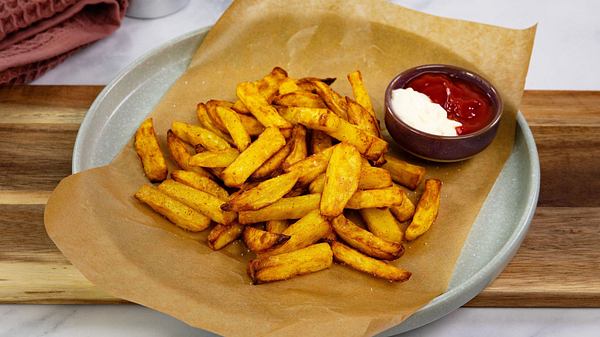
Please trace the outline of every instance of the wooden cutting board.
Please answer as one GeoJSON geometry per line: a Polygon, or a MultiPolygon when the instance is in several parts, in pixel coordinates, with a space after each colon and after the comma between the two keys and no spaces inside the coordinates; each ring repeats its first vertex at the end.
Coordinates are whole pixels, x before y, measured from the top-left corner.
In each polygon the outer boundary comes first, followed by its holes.
{"type": "MultiPolygon", "coordinates": [[[[555,307],[600,307],[600,92],[544,91],[527,91],[521,107],[533,131],[538,147],[542,171],[541,194],[531,229],[518,253],[501,275],[467,306],[555,307]]],[[[96,86],[20,86],[0,89],[0,303],[114,303],[123,302],[97,289],[70,264],[47,236],[43,224],[43,212],[48,196],[60,180],[70,174],[72,149],[78,128],[87,109],[102,87],[96,86]]]]}

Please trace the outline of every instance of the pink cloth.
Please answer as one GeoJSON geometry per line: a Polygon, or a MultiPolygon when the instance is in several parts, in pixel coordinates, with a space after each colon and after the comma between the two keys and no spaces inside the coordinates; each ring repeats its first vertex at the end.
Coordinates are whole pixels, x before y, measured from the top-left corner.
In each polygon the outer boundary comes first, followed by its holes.
{"type": "Polygon", "coordinates": [[[0,0],[0,84],[17,84],[30,82],[61,62],[79,48],[110,34],[119,27],[127,8],[128,0],[0,0]]]}

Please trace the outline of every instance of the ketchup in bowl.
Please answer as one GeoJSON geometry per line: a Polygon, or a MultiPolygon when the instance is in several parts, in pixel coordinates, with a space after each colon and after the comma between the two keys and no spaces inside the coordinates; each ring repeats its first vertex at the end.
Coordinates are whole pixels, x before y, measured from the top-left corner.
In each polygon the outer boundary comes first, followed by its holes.
{"type": "Polygon", "coordinates": [[[434,73],[424,73],[409,81],[406,86],[411,88],[428,96],[432,102],[440,105],[446,110],[448,118],[461,123],[463,125],[455,128],[458,135],[468,134],[482,129],[490,123],[494,116],[490,101],[486,95],[476,86],[466,81],[456,78],[452,78],[446,74],[434,73]]]}

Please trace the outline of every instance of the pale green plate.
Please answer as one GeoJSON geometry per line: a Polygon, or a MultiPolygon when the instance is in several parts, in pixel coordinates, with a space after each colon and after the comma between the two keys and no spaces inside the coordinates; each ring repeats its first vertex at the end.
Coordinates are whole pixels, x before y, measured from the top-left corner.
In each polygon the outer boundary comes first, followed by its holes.
{"type": "MultiPolygon", "coordinates": [[[[465,244],[447,291],[433,300],[403,323],[380,334],[385,337],[417,328],[440,318],[466,303],[475,296],[498,275],[516,252],[526,233],[537,203],[540,181],[539,162],[535,143],[530,130],[523,116],[519,112],[515,143],[512,153],[482,208],[465,244]]],[[[73,154],[73,173],[108,164],[128,141],[137,127],[173,83],[185,70],[195,50],[210,28],[209,27],[185,35],[152,51],[132,64],[115,79],[100,93],[86,115],[77,136],[73,154]]]]}

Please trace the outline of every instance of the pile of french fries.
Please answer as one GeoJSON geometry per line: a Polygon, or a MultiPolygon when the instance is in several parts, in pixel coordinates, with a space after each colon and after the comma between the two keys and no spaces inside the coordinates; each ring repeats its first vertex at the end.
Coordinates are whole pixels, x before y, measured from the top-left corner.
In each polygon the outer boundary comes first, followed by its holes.
{"type": "Polygon", "coordinates": [[[331,268],[334,259],[340,263],[382,279],[400,282],[409,280],[411,273],[389,262],[401,257],[404,251],[403,242],[414,240],[425,233],[435,221],[439,209],[441,182],[435,179],[426,180],[423,192],[416,206],[407,196],[403,187],[414,191],[424,179],[425,169],[401,160],[387,153],[389,144],[381,138],[379,124],[359,70],[347,75],[355,98],[343,97],[329,87],[336,79],[292,78],[282,69],[276,66],[266,77],[254,82],[242,82],[236,87],[237,101],[212,100],[197,105],[198,124],[174,121],[167,133],[167,145],[171,159],[180,168],[168,174],[167,163],[159,145],[151,118],[144,121],[136,132],[134,145],[149,181],[159,183],[158,187],[147,183],[134,196],[182,229],[196,232],[210,229],[207,241],[210,248],[218,250],[240,238],[257,257],[248,263],[248,273],[254,284],[283,280],[296,276],[331,268]]]}

